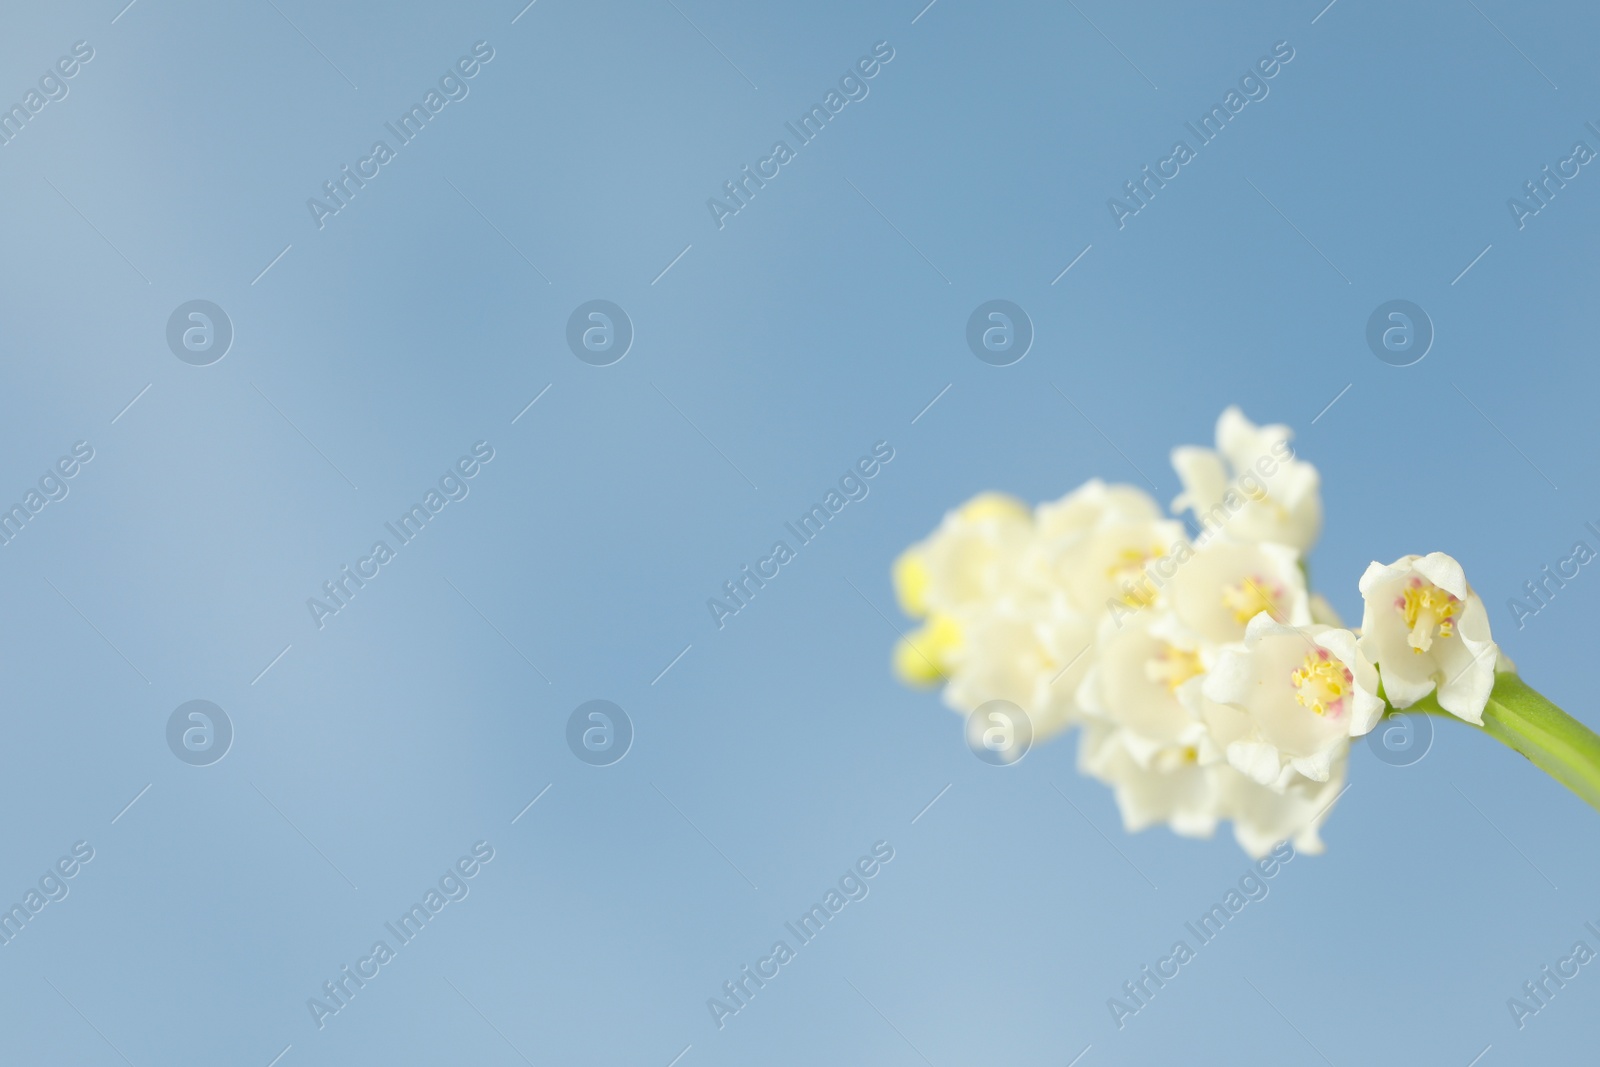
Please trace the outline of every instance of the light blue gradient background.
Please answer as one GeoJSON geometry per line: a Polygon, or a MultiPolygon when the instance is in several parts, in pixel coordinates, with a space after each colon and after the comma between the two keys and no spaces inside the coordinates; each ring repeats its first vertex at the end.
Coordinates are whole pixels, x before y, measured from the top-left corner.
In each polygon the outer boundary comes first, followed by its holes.
{"type": "Polygon", "coordinates": [[[1520,233],[1504,202],[1600,118],[1596,12],[1580,4],[1335,3],[1178,5],[936,2],[778,5],[656,0],[510,3],[333,8],[295,0],[196,3],[77,1],[14,8],[0,44],[0,98],[10,102],[81,38],[97,56],[0,156],[7,250],[0,262],[0,497],[11,502],[80,437],[97,457],[0,557],[6,733],[0,899],[12,901],[79,838],[98,855],[0,957],[0,1062],[176,1063],[301,1064],[479,1062],[657,1065],[827,1062],[1044,1065],[1169,1062],[1455,1064],[1570,1063],[1592,1054],[1600,983],[1592,965],[1519,1034],[1504,1001],[1600,920],[1596,815],[1508,750],[1447,722],[1421,764],[1395,770],[1358,744],[1322,857],[1299,859],[1120,1034],[1104,1004],[1247,868],[1235,843],[1122,832],[1109,791],[1075,773],[1075,742],[1058,740],[1003,771],[971,758],[954,714],[889,677],[892,556],[986,487],[1051,500],[1093,475],[1177,492],[1167,450],[1206,441],[1223,406],[1298,427],[1298,452],[1321,467],[1329,521],[1311,564],[1320,589],[1354,622],[1366,563],[1439,548],[1458,556],[1489,605],[1499,639],[1535,686],[1592,723],[1598,578],[1587,571],[1519,633],[1504,603],[1598,519],[1593,301],[1600,178],[1585,172],[1520,233]],[[304,1003],[479,838],[498,852],[470,889],[319,1033],[304,1003]],[[319,633],[304,602],[480,438],[498,455],[431,527],[319,633]],[[719,633],[704,603],[880,438],[897,456],[825,534],[719,633]],[[856,902],[719,1033],[704,1004],[879,838],[898,854],[856,902]],[[1281,39],[1297,54],[1231,127],[1120,233],[1104,203],[1281,39]],[[719,233],[704,203],[880,39],[897,55],[829,128],[719,233]],[[303,204],[481,38],[497,56],[321,233],[303,204]],[[232,353],[208,369],[180,364],[164,346],[167,315],[197,296],[223,305],[237,329],[232,353]],[[1431,312],[1438,340],[1418,366],[1386,367],[1362,341],[1370,310],[1400,296],[1431,312]],[[595,696],[621,703],[638,730],[627,759],[595,770],[565,749],[566,715],[595,696]],[[997,370],[966,351],[966,315],[995,296],[1021,303],[1038,330],[1026,360],[997,370]],[[595,296],[624,305],[638,333],[626,360],[594,369],[564,347],[567,314],[595,296]],[[226,760],[192,769],[165,748],[166,716],[197,696],[226,707],[238,733],[226,760]],[[262,394],[360,488],[347,485],[262,394]],[[760,487],[753,490],[664,396],[760,487]]]}

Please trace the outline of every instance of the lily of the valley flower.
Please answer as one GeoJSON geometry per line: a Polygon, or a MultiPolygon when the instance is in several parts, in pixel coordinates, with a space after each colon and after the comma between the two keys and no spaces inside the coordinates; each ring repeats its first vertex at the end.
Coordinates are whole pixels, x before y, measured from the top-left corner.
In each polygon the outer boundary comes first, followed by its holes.
{"type": "Polygon", "coordinates": [[[1487,612],[1480,598],[1472,591],[1457,560],[1436,551],[1425,556],[1409,555],[1387,566],[1373,561],[1361,578],[1359,588],[1364,600],[1361,647],[1366,656],[1380,665],[1385,695],[1398,708],[1408,707],[1436,690],[1439,705],[1452,714],[1479,726],[1493,686],[1498,650],[1491,638],[1487,612]]]}
{"type": "Polygon", "coordinates": [[[1200,711],[1230,764],[1259,784],[1281,792],[1300,777],[1316,782],[1328,782],[1333,764],[1344,755],[1350,738],[1369,733],[1383,713],[1385,702],[1377,695],[1378,674],[1350,631],[1317,625],[1300,627],[1284,625],[1263,613],[1250,622],[1243,643],[1223,649],[1200,688],[1209,705],[1200,711]]]}
{"type": "Polygon", "coordinates": [[[1093,630],[1087,621],[1070,612],[1031,601],[1000,606],[990,612],[971,612],[962,620],[963,644],[947,663],[948,684],[942,694],[947,705],[963,715],[991,700],[1007,700],[1024,710],[1029,717],[1035,742],[1054,735],[1081,720],[1075,693],[1092,658],[1084,653],[1093,643],[1093,630]]]}
{"type": "Polygon", "coordinates": [[[1205,727],[1190,711],[1181,694],[1198,686],[1206,669],[1199,650],[1171,643],[1157,634],[1149,623],[1135,620],[1120,628],[1107,623],[1093,666],[1089,668],[1078,693],[1078,702],[1089,714],[1123,729],[1122,748],[1140,765],[1148,768],[1161,750],[1199,746],[1205,727]]]}
{"type": "Polygon", "coordinates": [[[1299,852],[1321,852],[1319,828],[1343,788],[1352,739],[1371,732],[1387,708],[1406,708],[1436,693],[1438,708],[1483,727],[1600,810],[1600,737],[1525,684],[1492,640],[1486,611],[1454,559],[1439,553],[1370,566],[1359,583],[1365,609],[1360,632],[1346,629],[1328,600],[1309,591],[1304,558],[1322,523],[1319,474],[1292,454],[1287,427],[1254,425],[1232,407],[1217,421],[1216,449],[1179,448],[1172,457],[1185,489],[1173,506],[1193,509],[1200,530],[1191,536],[1141,489],[1094,480],[1035,510],[1002,494],[982,494],[948,514],[935,532],[896,560],[893,579],[902,608],[920,623],[895,649],[895,671],[912,684],[943,685],[944,702],[967,718],[990,701],[1006,701],[1026,711],[1036,740],[1081,724],[1080,770],[1110,785],[1128,831],[1163,823],[1184,836],[1208,836],[1227,821],[1243,849],[1258,857],[1288,838],[1299,852]]]}
{"type": "Polygon", "coordinates": [[[903,553],[894,565],[893,577],[899,602],[907,614],[919,618],[1002,596],[1032,535],[1032,512],[1024,503],[1003,493],[982,493],[947,514],[938,529],[926,539],[903,553]]]}
{"type": "Polygon", "coordinates": [[[1165,824],[1184,837],[1210,837],[1227,811],[1215,768],[1200,765],[1195,749],[1175,746],[1163,749],[1155,760],[1137,760],[1127,747],[1127,732],[1106,723],[1090,723],[1084,727],[1080,742],[1078,761],[1079,770],[1111,786],[1126,830],[1134,833],[1153,825],[1165,824]]]}
{"type": "Polygon", "coordinates": [[[1198,640],[1219,644],[1243,640],[1248,622],[1263,612],[1283,624],[1302,625],[1312,622],[1309,600],[1297,551],[1279,544],[1240,542],[1218,537],[1205,543],[1177,567],[1170,584],[1169,603],[1174,621],[1198,640]]]}
{"type": "Polygon", "coordinates": [[[982,493],[946,515],[938,529],[926,539],[906,550],[895,562],[892,575],[898,601],[904,613],[925,622],[899,642],[894,653],[895,672],[908,684],[929,687],[949,677],[967,645],[964,617],[987,612],[1015,589],[1019,561],[1033,534],[1031,510],[1019,500],[1001,493],[982,493]]]}
{"type": "Polygon", "coordinates": [[[1140,489],[1124,485],[1107,485],[1096,478],[1054,503],[1039,507],[1036,518],[1036,539],[1024,569],[1032,582],[1061,590],[1081,613],[1096,617],[1110,610],[1130,614],[1159,604],[1161,597],[1159,583],[1148,574],[1150,566],[1187,545],[1182,524],[1162,517],[1158,504],[1140,489]]]}
{"type": "Polygon", "coordinates": [[[1282,840],[1291,840],[1298,854],[1320,854],[1325,849],[1318,833],[1343,788],[1348,760],[1342,756],[1332,764],[1327,782],[1298,780],[1281,794],[1259,785],[1239,772],[1223,778],[1224,804],[1233,821],[1235,837],[1240,846],[1254,858],[1260,858],[1282,840]]]}
{"type": "Polygon", "coordinates": [[[1164,517],[1157,502],[1141,489],[1124,484],[1106,483],[1096,477],[1054,502],[1039,505],[1035,514],[1037,530],[1042,541],[1049,543],[1069,542],[1084,534],[1111,523],[1152,521],[1164,517]]]}
{"type": "Polygon", "coordinates": [[[1126,732],[1108,724],[1089,723],[1083,730],[1078,760],[1079,770],[1111,786],[1126,830],[1133,833],[1162,823],[1181,836],[1202,838],[1211,836],[1220,822],[1231,819],[1235,840],[1253,859],[1262,857],[1283,840],[1291,840],[1299,853],[1316,854],[1325,849],[1317,831],[1328,816],[1342,786],[1347,761],[1342,758],[1333,763],[1327,783],[1299,781],[1281,793],[1263,787],[1225,763],[1204,764],[1193,747],[1174,746],[1160,750],[1154,759],[1143,764],[1126,749],[1126,732]]]}
{"type": "Polygon", "coordinates": [[[1315,543],[1321,527],[1320,476],[1313,465],[1295,458],[1289,443],[1293,433],[1284,425],[1255,426],[1235,407],[1227,408],[1216,423],[1216,451],[1196,446],[1182,446],[1173,450],[1172,463],[1185,489],[1173,502],[1174,510],[1190,509],[1201,526],[1209,532],[1222,529],[1235,539],[1286,544],[1304,552],[1315,543]]]}

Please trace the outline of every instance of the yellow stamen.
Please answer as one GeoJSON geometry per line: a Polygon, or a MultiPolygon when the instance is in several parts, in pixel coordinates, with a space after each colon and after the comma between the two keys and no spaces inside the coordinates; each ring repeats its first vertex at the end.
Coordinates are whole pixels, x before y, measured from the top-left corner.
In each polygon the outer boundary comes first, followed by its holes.
{"type": "Polygon", "coordinates": [[[1407,640],[1414,653],[1419,655],[1429,650],[1435,636],[1446,638],[1455,636],[1455,625],[1461,609],[1460,599],[1435,585],[1420,578],[1412,577],[1402,595],[1396,599],[1395,606],[1401,613],[1410,632],[1407,640]]]}
{"type": "Polygon", "coordinates": [[[1222,603],[1232,611],[1236,622],[1242,625],[1247,623],[1258,614],[1264,611],[1276,621],[1283,621],[1282,604],[1285,598],[1284,587],[1257,575],[1244,578],[1241,582],[1224,587],[1222,594],[1222,603]]]}
{"type": "Polygon", "coordinates": [[[1307,654],[1301,666],[1291,673],[1290,680],[1296,691],[1296,702],[1323,717],[1331,711],[1336,717],[1342,712],[1345,698],[1353,682],[1352,672],[1339,660],[1331,656],[1326,649],[1319,648],[1314,652],[1307,654]]]}
{"type": "Polygon", "coordinates": [[[1154,769],[1160,773],[1167,774],[1198,764],[1198,750],[1194,745],[1162,749],[1156,755],[1153,762],[1154,769]]]}
{"type": "Polygon", "coordinates": [[[1205,672],[1198,651],[1183,649],[1170,645],[1165,645],[1147,665],[1146,672],[1150,680],[1164,685],[1170,692],[1174,692],[1188,680],[1205,672]]]}
{"type": "Polygon", "coordinates": [[[1149,562],[1162,556],[1165,550],[1159,545],[1152,545],[1148,552],[1132,547],[1122,549],[1118,554],[1115,561],[1106,571],[1106,576],[1119,584],[1121,591],[1121,601],[1129,607],[1140,609],[1153,605],[1157,598],[1156,587],[1146,578],[1145,569],[1149,562]]]}

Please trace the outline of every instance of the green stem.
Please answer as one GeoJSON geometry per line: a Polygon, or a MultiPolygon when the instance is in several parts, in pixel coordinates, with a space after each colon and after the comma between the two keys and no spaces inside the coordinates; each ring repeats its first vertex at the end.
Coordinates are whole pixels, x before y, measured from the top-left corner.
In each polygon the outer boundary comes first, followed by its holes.
{"type": "MultiPolygon", "coordinates": [[[[1483,731],[1521,754],[1596,809],[1600,811],[1600,736],[1522,681],[1516,673],[1498,673],[1484,715],[1483,731]]],[[[1432,694],[1404,710],[1449,715],[1437,703],[1436,696],[1432,694]]],[[[1396,711],[1391,705],[1389,715],[1396,711]]]]}

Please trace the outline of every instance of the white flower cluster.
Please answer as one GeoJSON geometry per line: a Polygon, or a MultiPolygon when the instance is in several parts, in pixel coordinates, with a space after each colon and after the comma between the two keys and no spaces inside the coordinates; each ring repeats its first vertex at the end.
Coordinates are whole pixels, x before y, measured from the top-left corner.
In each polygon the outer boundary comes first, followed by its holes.
{"type": "Polygon", "coordinates": [[[1497,663],[1486,612],[1455,560],[1440,553],[1370,567],[1359,583],[1366,607],[1359,637],[1307,588],[1303,559],[1321,531],[1320,479],[1316,468],[1294,457],[1287,426],[1255,426],[1232,407],[1217,422],[1216,450],[1181,446],[1171,457],[1184,489],[1172,506],[1192,513],[1199,532],[1192,535],[1139,488],[1092,480],[1061,499],[1032,509],[1005,494],[984,493],[947,515],[937,531],[897,559],[893,577],[902,608],[923,623],[895,649],[896,671],[911,684],[944,685],[944,700],[963,715],[991,700],[1008,700],[1028,713],[1035,741],[1081,724],[1080,770],[1112,786],[1128,831],[1163,822],[1186,836],[1207,836],[1228,819],[1242,848],[1257,858],[1286,838],[1303,853],[1322,850],[1318,829],[1343,786],[1350,740],[1371,731],[1390,704],[1405,708],[1433,692],[1442,708],[1480,726],[1497,663]]]}

